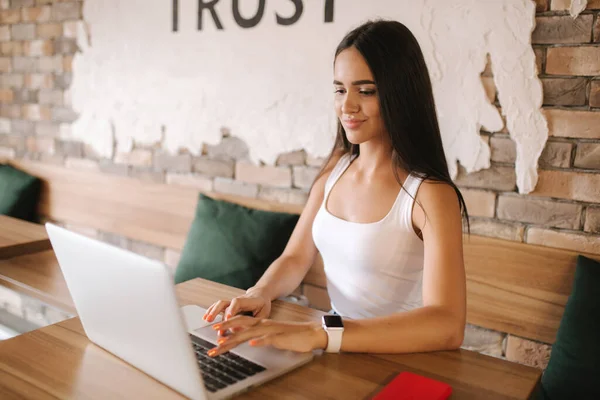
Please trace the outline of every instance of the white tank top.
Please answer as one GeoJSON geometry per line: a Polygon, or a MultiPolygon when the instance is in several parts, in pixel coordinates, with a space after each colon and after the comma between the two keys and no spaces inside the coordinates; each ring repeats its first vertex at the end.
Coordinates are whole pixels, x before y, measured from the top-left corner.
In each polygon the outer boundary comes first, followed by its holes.
{"type": "Polygon", "coordinates": [[[376,317],[413,309],[422,306],[422,281],[424,249],[422,240],[415,233],[412,224],[412,211],[415,197],[422,180],[410,174],[404,183],[391,209],[383,219],[373,223],[358,223],[346,221],[333,215],[326,209],[327,199],[332,188],[352,161],[351,155],[347,154],[342,156],[326,181],[323,202],[314,220],[312,231],[314,242],[323,259],[328,291],[334,311],[343,316],[355,319],[376,317]]]}

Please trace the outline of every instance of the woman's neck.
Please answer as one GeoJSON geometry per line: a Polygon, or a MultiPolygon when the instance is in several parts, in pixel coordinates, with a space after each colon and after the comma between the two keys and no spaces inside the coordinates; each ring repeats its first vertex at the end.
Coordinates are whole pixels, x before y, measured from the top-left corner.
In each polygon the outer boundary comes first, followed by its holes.
{"type": "Polygon", "coordinates": [[[387,141],[373,139],[360,145],[360,156],[354,161],[356,170],[360,175],[368,177],[382,172],[383,171],[389,171],[393,170],[393,164],[392,160],[393,148],[387,141]]]}

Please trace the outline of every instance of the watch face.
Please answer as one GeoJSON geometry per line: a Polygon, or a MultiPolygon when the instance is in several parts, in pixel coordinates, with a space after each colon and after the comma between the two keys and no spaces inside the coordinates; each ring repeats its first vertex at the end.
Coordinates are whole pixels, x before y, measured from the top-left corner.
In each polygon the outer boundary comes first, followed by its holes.
{"type": "Polygon", "coordinates": [[[323,315],[323,320],[326,327],[331,328],[343,328],[343,322],[341,317],[337,315],[325,315],[324,317],[323,315]]]}

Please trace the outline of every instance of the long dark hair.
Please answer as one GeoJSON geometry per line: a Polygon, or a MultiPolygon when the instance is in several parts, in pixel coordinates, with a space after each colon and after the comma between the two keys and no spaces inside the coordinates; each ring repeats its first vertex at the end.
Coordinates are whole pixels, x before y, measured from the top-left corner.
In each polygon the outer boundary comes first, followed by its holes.
{"type": "MultiPolygon", "coordinates": [[[[336,49],[334,61],[343,50],[353,47],[359,51],[370,68],[377,87],[381,115],[393,148],[394,172],[399,183],[398,169],[402,169],[420,178],[447,184],[453,187],[458,197],[460,208],[468,230],[470,231],[468,212],[461,192],[451,179],[440,133],[430,77],[422,51],[415,37],[405,25],[396,21],[375,20],[367,22],[349,32],[342,40],[336,49]]],[[[337,133],[333,148],[323,165],[327,166],[333,156],[342,152],[356,156],[360,154],[359,146],[349,142],[342,124],[338,119],[337,133]]]]}

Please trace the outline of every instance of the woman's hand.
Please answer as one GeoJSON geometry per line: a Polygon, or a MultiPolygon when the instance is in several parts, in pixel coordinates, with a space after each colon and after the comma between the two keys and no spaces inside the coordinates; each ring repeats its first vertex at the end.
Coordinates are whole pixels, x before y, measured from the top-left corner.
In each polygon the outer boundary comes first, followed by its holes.
{"type": "Polygon", "coordinates": [[[233,333],[228,336],[219,338],[217,347],[209,351],[208,355],[212,357],[222,354],[247,341],[252,346],[260,347],[270,345],[279,349],[301,352],[309,352],[316,349],[324,349],[327,345],[327,335],[318,322],[283,322],[265,319],[261,319],[244,316],[237,316],[213,326],[214,329],[223,331],[230,329],[233,333]]]}
{"type": "Polygon", "coordinates": [[[225,314],[224,319],[225,321],[241,312],[250,312],[254,317],[262,319],[269,317],[271,310],[271,300],[261,289],[250,288],[246,293],[231,300],[222,300],[215,303],[208,308],[203,317],[204,321],[213,322],[216,317],[222,313],[225,314]]]}

